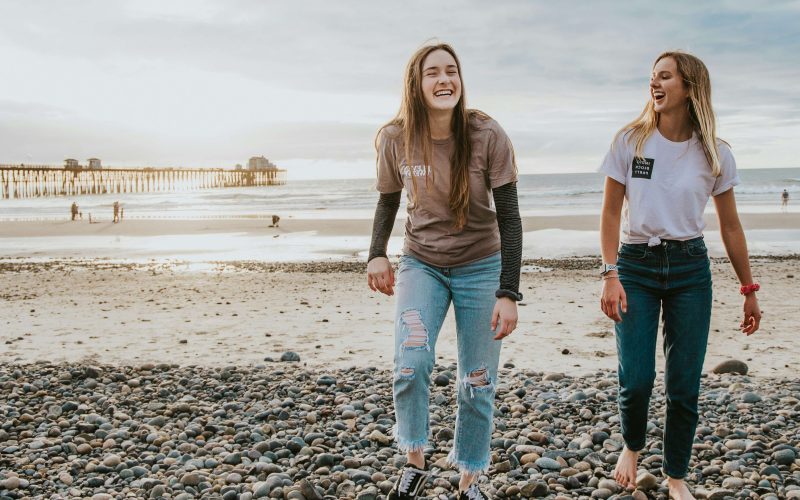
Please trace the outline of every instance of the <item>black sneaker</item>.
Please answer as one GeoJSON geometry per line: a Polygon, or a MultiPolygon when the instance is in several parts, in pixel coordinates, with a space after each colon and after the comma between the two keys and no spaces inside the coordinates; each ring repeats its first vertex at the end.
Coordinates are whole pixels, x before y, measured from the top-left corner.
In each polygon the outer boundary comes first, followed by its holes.
{"type": "Polygon", "coordinates": [[[459,496],[459,500],[489,500],[489,497],[484,494],[478,487],[477,483],[473,483],[466,491],[460,492],[459,496]]]}
{"type": "Polygon", "coordinates": [[[401,470],[400,476],[392,489],[388,495],[387,500],[408,500],[415,499],[422,490],[427,480],[429,474],[425,471],[409,465],[401,470]]]}

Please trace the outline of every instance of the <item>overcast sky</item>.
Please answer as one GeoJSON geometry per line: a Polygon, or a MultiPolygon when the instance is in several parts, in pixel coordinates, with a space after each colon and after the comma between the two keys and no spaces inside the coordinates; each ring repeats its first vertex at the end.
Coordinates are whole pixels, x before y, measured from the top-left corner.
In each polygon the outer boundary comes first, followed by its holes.
{"type": "Polygon", "coordinates": [[[665,49],[685,49],[702,58],[710,69],[720,135],[731,143],[740,168],[800,167],[800,1],[633,2],[601,1],[535,2],[530,0],[445,2],[409,1],[158,0],[44,1],[0,2],[0,163],[61,163],[63,159],[98,157],[112,166],[232,166],[260,154],[291,170],[289,179],[374,176],[374,133],[398,110],[404,65],[415,49],[432,37],[452,44],[460,55],[468,106],[481,109],[497,119],[513,139],[521,173],[593,171],[603,157],[614,132],[637,115],[648,97],[647,84],[654,58],[665,49]]]}

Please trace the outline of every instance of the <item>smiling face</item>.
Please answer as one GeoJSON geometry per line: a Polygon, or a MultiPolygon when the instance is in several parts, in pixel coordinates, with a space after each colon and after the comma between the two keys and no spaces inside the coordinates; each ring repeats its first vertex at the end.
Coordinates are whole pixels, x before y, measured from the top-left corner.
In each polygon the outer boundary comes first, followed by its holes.
{"type": "Polygon", "coordinates": [[[657,62],[654,67],[650,82],[650,91],[655,111],[658,113],[663,113],[686,108],[689,95],[689,90],[683,78],[678,69],[677,63],[673,57],[664,57],[657,62]]]}
{"type": "Polygon", "coordinates": [[[422,76],[421,85],[423,97],[428,110],[451,111],[456,107],[461,97],[461,82],[457,64],[455,58],[447,51],[440,49],[432,52],[425,57],[422,64],[422,76]]]}

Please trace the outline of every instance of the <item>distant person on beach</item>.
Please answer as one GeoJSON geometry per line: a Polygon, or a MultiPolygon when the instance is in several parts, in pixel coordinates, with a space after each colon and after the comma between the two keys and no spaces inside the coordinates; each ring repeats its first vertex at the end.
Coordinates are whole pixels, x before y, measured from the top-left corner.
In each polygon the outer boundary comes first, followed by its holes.
{"type": "Polygon", "coordinates": [[[124,207],[120,206],[120,215],[119,219],[120,221],[124,219],[124,207]]]}
{"type": "Polygon", "coordinates": [[[118,223],[120,219],[119,220],[120,209],[120,205],[118,201],[115,201],[113,205],[113,223],[118,223]]]}
{"type": "Polygon", "coordinates": [[[449,44],[427,45],[413,55],[406,68],[402,102],[397,116],[379,130],[376,140],[378,200],[367,267],[369,289],[392,296],[397,285],[393,392],[396,418],[393,434],[399,450],[406,453],[408,460],[387,498],[412,499],[420,495],[428,476],[423,451],[429,444],[429,388],[438,334],[452,301],[457,325],[458,358],[457,407],[453,448],[447,461],[461,472],[458,499],[486,499],[475,479],[488,470],[501,339],[513,332],[517,325],[522,238],[516,186],[517,172],[511,141],[497,122],[482,112],[465,108],[459,59],[449,44]],[[397,271],[397,282],[386,250],[404,187],[409,200],[404,249],[397,271]]]}
{"type": "Polygon", "coordinates": [[[275,227],[275,228],[279,227],[280,217],[277,215],[272,215],[272,224],[268,227],[275,227]]]}
{"type": "Polygon", "coordinates": [[[788,211],[789,195],[788,189],[784,189],[781,195],[781,207],[783,212],[784,212],[788,211]]]}
{"type": "Polygon", "coordinates": [[[722,240],[739,281],[744,303],[740,327],[745,336],[757,332],[762,317],[755,291],[760,290],[751,273],[746,240],[736,208],[733,186],[740,183],[730,145],[717,138],[708,70],[701,60],[684,52],[665,52],[656,58],[650,81],[650,98],[640,116],[618,131],[599,171],[606,174],[600,232],[603,285],[600,303],[602,311],[615,322],[618,357],[620,427],[626,445],[616,464],[615,481],[631,490],[636,486],[638,454],[646,445],[649,401],[655,377],[655,354],[659,323],[662,313],[665,358],[666,416],[663,432],[663,472],[666,476],[671,499],[694,499],[685,482],[697,423],[700,380],[708,340],[712,302],[712,277],[703,232],[703,212],[709,197],[714,199],[722,240]],[[622,213],[622,245],[619,239],[622,213]]]}
{"type": "Polygon", "coordinates": [[[73,202],[71,206],[71,220],[75,222],[77,215],[78,217],[79,210],[78,206],[76,202],[73,202]]]}

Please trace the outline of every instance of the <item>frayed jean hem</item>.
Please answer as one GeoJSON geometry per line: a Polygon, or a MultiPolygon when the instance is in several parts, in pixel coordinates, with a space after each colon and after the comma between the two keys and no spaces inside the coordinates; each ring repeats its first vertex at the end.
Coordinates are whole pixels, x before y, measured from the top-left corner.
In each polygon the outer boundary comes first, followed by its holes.
{"type": "Polygon", "coordinates": [[[410,440],[402,438],[397,432],[397,427],[396,425],[391,428],[390,435],[393,438],[399,451],[405,453],[423,451],[429,444],[429,439],[410,440]]]}
{"type": "Polygon", "coordinates": [[[488,459],[478,462],[473,462],[458,460],[456,459],[455,448],[448,455],[446,460],[448,464],[452,466],[462,473],[473,475],[477,475],[483,473],[488,472],[490,463],[488,459]]]}

